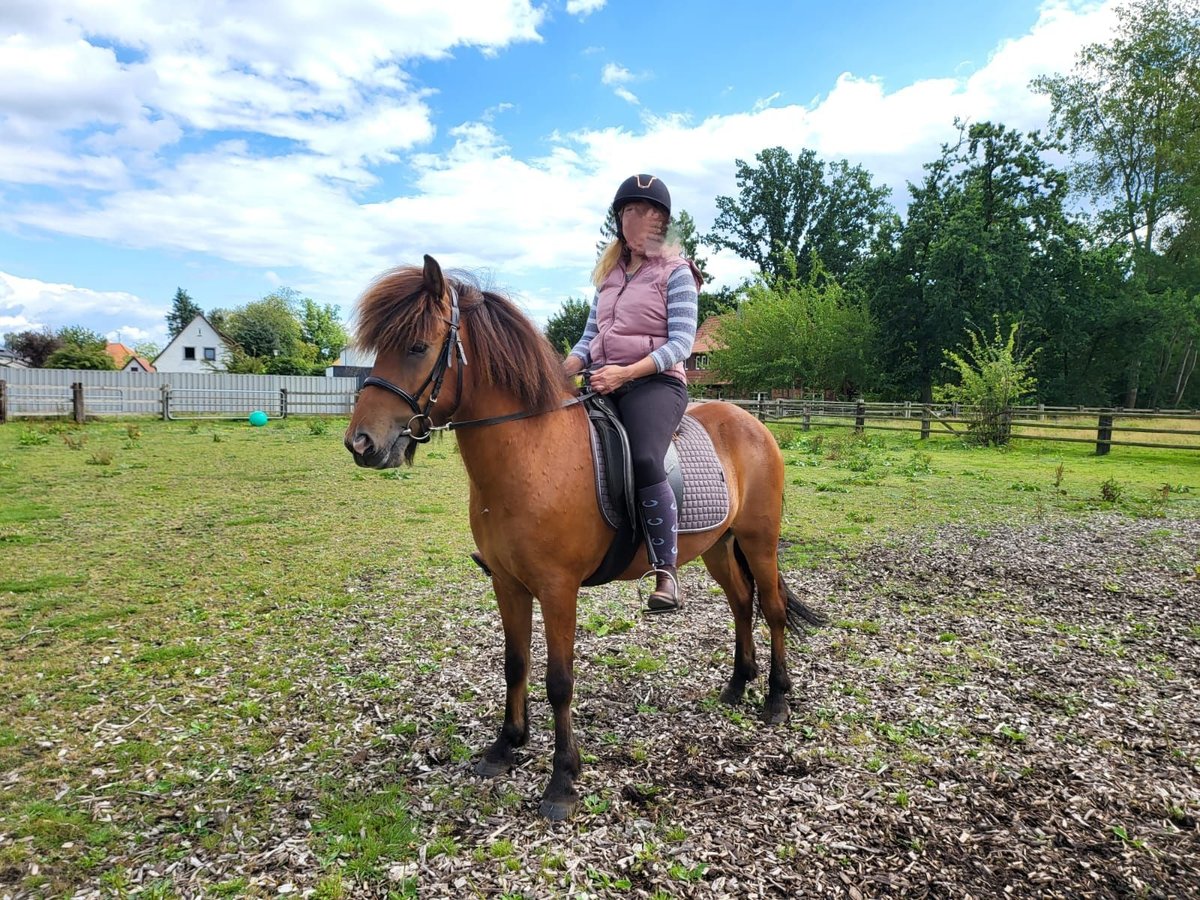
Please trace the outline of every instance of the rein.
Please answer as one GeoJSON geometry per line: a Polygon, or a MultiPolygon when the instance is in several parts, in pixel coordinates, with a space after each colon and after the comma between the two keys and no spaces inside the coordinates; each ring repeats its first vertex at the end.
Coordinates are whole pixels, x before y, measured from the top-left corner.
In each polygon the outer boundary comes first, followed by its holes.
{"type": "MultiPolygon", "coordinates": [[[[460,314],[457,291],[450,286],[451,318],[447,322],[449,329],[437,359],[429,374],[414,395],[384,378],[369,374],[364,380],[361,388],[375,387],[391,392],[406,402],[414,414],[400,434],[420,444],[429,441],[434,432],[489,426],[536,416],[558,410],[524,411],[498,416],[456,422],[448,421],[443,425],[434,425],[429,414],[438,398],[447,370],[454,368],[454,358],[458,358],[461,363],[457,371],[457,393],[454,408],[450,410],[448,418],[453,416],[462,398],[463,368],[468,364],[460,334],[460,314]],[[432,383],[432,388],[429,398],[422,410],[418,399],[432,383]],[[414,423],[419,423],[420,433],[414,432],[414,423]]],[[[596,394],[589,390],[578,396],[562,402],[558,409],[564,409],[583,402],[596,394]]],[[[411,296],[421,294],[420,289],[411,296]]]]}

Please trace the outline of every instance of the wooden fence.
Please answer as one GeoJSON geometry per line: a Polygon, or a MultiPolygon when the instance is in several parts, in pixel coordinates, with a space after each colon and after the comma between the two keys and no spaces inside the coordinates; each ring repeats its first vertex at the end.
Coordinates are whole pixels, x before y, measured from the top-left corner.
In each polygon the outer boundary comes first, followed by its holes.
{"type": "MultiPolygon", "coordinates": [[[[1200,450],[1200,412],[1193,410],[1132,410],[1113,408],[1037,406],[1016,406],[1003,412],[999,425],[1012,439],[1095,444],[1097,455],[1107,454],[1115,445],[1161,449],[1200,450]],[[1160,436],[1148,441],[1150,435],[1160,436]]],[[[871,430],[910,432],[925,440],[937,433],[966,437],[975,420],[971,408],[948,405],[854,401],[759,399],[729,401],[755,414],[760,420],[799,426],[803,431],[815,426],[851,427],[857,432],[871,430]]]]}

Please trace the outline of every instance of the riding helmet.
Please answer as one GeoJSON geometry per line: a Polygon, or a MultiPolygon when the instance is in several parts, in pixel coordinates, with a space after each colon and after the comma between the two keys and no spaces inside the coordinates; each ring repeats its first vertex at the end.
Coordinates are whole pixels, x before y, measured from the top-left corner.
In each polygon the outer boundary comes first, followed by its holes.
{"type": "Polygon", "coordinates": [[[622,182],[615,195],[612,206],[619,234],[620,234],[620,214],[623,206],[634,200],[646,200],[661,208],[669,220],[671,213],[671,200],[669,192],[663,181],[655,176],[644,174],[637,174],[629,177],[622,182]]]}

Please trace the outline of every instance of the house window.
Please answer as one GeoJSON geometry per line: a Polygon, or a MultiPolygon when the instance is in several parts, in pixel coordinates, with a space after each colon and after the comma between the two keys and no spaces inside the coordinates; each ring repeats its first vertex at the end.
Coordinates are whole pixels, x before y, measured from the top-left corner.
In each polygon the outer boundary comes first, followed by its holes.
{"type": "Polygon", "coordinates": [[[205,347],[203,353],[205,361],[216,361],[216,348],[212,347],[205,347]]]}
{"type": "Polygon", "coordinates": [[[183,349],[183,355],[185,360],[196,360],[196,347],[186,347],[186,345],[183,349]]]}
{"type": "Polygon", "coordinates": [[[695,369],[700,370],[708,369],[709,365],[707,354],[698,354],[695,359],[695,369]]]}

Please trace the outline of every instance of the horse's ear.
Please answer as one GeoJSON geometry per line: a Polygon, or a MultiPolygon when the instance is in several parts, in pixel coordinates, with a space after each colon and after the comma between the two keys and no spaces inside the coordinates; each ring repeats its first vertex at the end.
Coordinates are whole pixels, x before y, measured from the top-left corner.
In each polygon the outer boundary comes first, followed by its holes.
{"type": "Polygon", "coordinates": [[[423,280],[425,287],[439,299],[445,295],[445,280],[439,263],[431,256],[427,254],[424,257],[423,280]]]}

